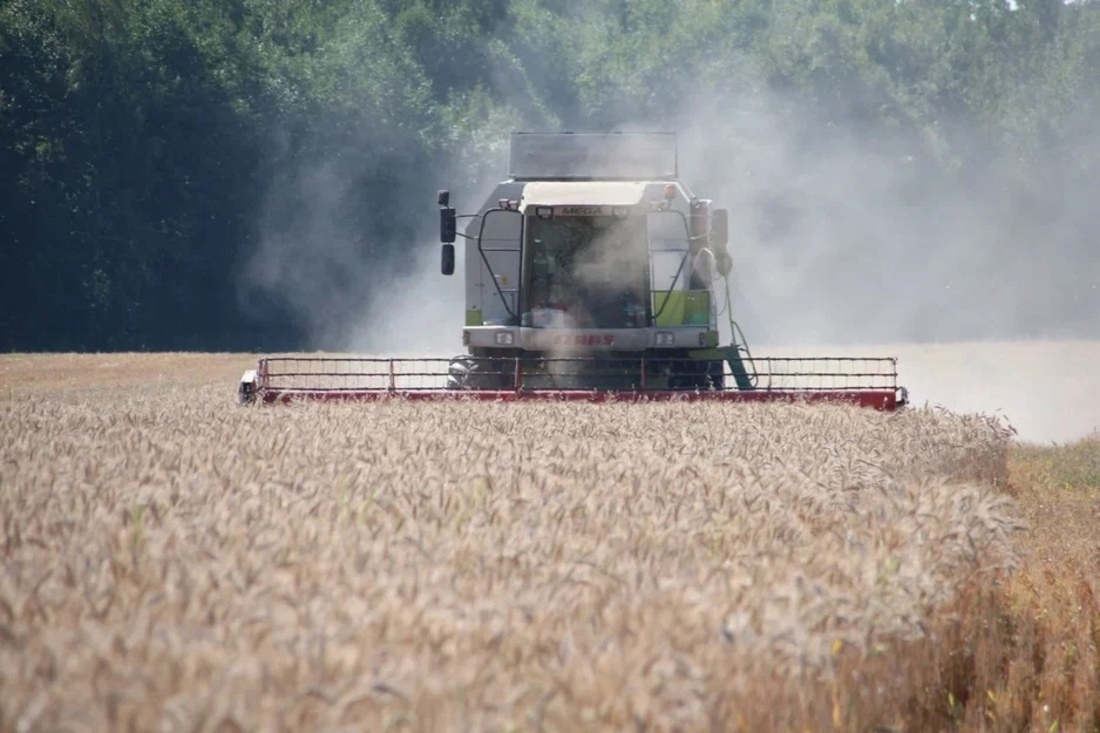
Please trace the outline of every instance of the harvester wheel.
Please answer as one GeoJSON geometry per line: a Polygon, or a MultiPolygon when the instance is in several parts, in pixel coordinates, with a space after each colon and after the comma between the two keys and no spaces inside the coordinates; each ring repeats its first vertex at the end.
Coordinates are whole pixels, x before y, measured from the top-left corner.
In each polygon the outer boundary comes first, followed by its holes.
{"type": "Polygon", "coordinates": [[[708,363],[708,384],[710,388],[716,391],[722,391],[725,387],[725,363],[719,359],[708,363]]]}
{"type": "Polygon", "coordinates": [[[724,365],[722,361],[707,361],[685,360],[674,363],[669,380],[669,388],[676,390],[703,391],[714,390],[719,391],[724,389],[724,365]]]}
{"type": "Polygon", "coordinates": [[[510,388],[510,382],[504,368],[506,363],[501,360],[481,358],[464,355],[455,357],[449,364],[446,388],[450,390],[497,390],[510,388]]]}
{"type": "Polygon", "coordinates": [[[683,390],[690,391],[705,390],[707,386],[707,380],[708,366],[706,362],[685,359],[685,360],[673,362],[671,366],[671,372],[669,376],[669,388],[673,390],[683,390]]]}

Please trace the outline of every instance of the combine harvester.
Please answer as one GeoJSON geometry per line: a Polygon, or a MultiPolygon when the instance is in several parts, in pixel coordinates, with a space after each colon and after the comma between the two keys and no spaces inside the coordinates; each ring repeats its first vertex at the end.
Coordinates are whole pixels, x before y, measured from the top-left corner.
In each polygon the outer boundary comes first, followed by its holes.
{"type": "Polygon", "coordinates": [[[466,313],[462,337],[469,353],[448,359],[267,357],[242,376],[238,400],[244,404],[315,400],[444,399],[624,401],[834,401],[891,411],[907,403],[907,390],[898,386],[895,358],[753,358],[731,312],[727,210],[713,209],[710,200],[697,198],[679,177],[676,140],[672,133],[616,134],[514,133],[511,139],[510,172],[477,213],[458,215],[446,190],[439,193],[443,275],[454,274],[456,237],[465,238],[466,313]],[[728,318],[731,344],[719,347],[719,315],[728,318]],[[470,220],[463,233],[457,232],[459,218],[470,220]]]}

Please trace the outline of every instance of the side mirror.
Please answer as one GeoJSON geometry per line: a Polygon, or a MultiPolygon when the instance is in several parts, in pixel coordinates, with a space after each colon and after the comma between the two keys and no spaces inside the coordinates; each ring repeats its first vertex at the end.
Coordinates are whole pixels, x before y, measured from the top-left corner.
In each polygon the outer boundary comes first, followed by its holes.
{"type": "Polygon", "coordinates": [[[442,274],[448,276],[453,275],[455,268],[455,249],[454,244],[448,243],[444,243],[442,249],[441,270],[442,274]]]}
{"type": "Polygon", "coordinates": [[[724,209],[715,209],[712,214],[711,227],[710,229],[711,235],[710,243],[713,248],[724,249],[728,242],[728,210],[724,209]]]}
{"type": "Polygon", "coordinates": [[[456,219],[457,221],[456,209],[447,207],[440,210],[440,238],[441,242],[446,244],[455,242],[457,228],[456,219]]]}

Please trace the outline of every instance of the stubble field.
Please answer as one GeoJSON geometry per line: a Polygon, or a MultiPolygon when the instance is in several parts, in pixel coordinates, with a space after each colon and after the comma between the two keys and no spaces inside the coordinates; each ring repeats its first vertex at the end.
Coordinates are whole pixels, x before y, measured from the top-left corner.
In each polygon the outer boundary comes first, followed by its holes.
{"type": "Polygon", "coordinates": [[[0,730],[667,730],[1072,729],[1093,730],[1100,722],[1100,614],[1096,602],[1099,548],[1088,516],[1100,506],[1100,444],[1092,440],[1059,450],[1014,445],[1002,419],[923,408],[890,415],[844,408],[786,406],[389,404],[235,408],[232,383],[250,357],[197,355],[0,357],[0,730]]]}

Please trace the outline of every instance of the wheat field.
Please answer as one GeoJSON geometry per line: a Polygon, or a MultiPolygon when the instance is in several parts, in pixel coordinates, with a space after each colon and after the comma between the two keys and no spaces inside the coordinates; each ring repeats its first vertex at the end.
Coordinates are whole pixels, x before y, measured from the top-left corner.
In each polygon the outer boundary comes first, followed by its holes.
{"type": "Polygon", "coordinates": [[[687,405],[418,404],[234,406],[232,376],[248,357],[185,355],[58,356],[0,358],[0,543],[0,731],[232,731],[909,730],[952,725],[954,699],[928,703],[928,688],[946,684],[963,613],[982,614],[975,593],[1016,572],[1024,525],[1009,483],[1011,431],[1000,418],[921,407],[890,415],[844,407],[687,405]]]}

